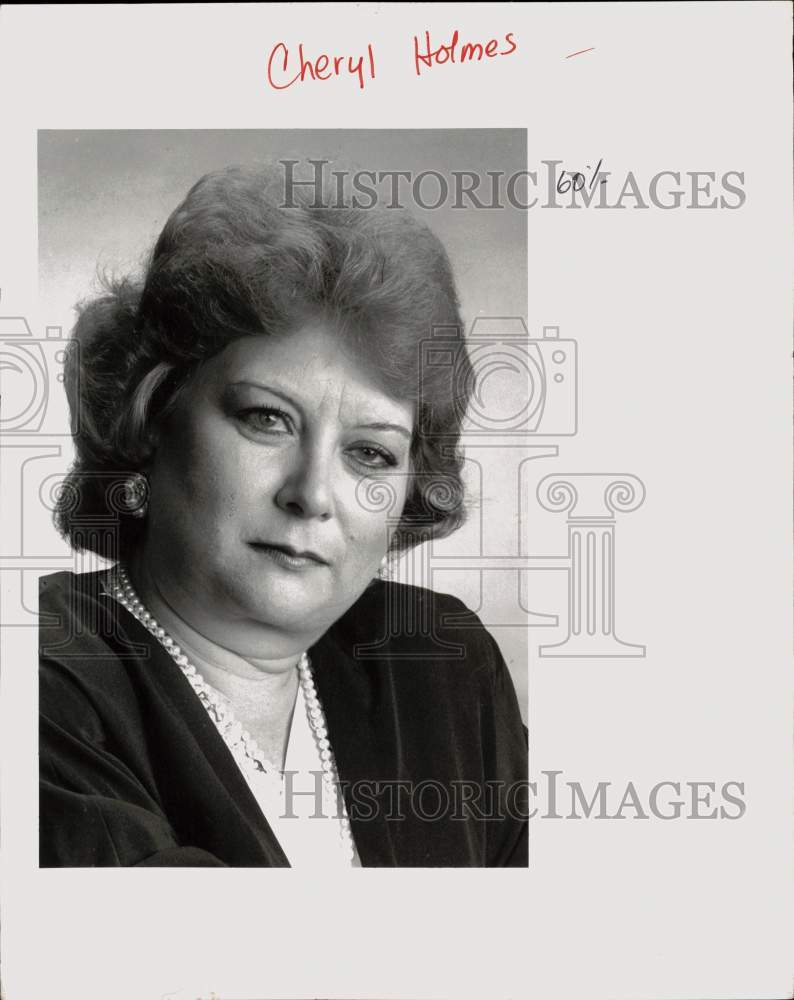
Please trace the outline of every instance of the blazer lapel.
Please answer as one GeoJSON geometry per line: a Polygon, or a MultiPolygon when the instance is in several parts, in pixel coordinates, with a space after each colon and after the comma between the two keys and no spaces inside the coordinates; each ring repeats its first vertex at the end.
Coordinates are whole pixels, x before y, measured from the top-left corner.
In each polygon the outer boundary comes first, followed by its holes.
{"type": "Polygon", "coordinates": [[[333,751],[355,842],[363,867],[390,867],[399,865],[399,838],[388,822],[390,786],[396,779],[405,778],[399,730],[393,713],[394,699],[389,697],[389,674],[377,670],[373,663],[357,660],[331,629],[309,651],[316,685],[326,717],[330,743],[333,751]]]}
{"type": "MultiPolygon", "coordinates": [[[[137,675],[139,691],[148,702],[147,711],[152,721],[160,714],[159,726],[152,726],[152,732],[159,731],[173,735],[181,725],[186,727],[194,746],[199,750],[213,770],[227,794],[227,803],[207,804],[221,813],[227,808],[235,809],[242,817],[250,832],[251,845],[261,857],[261,864],[274,867],[289,867],[289,862],[224,740],[180,669],[168,653],[137,618],[122,609],[109,595],[106,601],[117,621],[112,633],[114,643],[124,647],[143,646],[146,655],[130,658],[128,671],[137,675]]],[[[195,752],[191,747],[183,748],[179,760],[184,759],[186,771],[190,770],[189,759],[183,756],[195,752]]],[[[233,853],[247,850],[243,844],[236,844],[233,853]]]]}

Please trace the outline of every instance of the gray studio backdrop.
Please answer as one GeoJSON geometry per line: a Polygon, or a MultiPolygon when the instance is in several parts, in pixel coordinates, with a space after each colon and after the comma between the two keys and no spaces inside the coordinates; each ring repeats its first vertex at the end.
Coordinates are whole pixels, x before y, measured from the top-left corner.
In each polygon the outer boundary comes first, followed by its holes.
{"type": "MultiPolygon", "coordinates": [[[[347,168],[375,171],[437,172],[450,180],[449,196],[441,201],[438,181],[429,176],[418,191],[427,208],[413,200],[411,183],[400,182],[401,201],[428,224],[447,247],[458,285],[467,333],[477,317],[527,317],[527,212],[501,195],[502,208],[477,207],[472,198],[456,198],[454,174],[465,171],[483,178],[479,202],[492,205],[486,195],[494,172],[506,179],[527,169],[526,131],[517,129],[474,129],[470,130],[273,130],[219,131],[164,130],[39,131],[38,210],[41,314],[49,325],[72,329],[75,303],[96,290],[97,269],[117,274],[137,272],[170,213],[201,174],[232,164],[287,159],[300,160],[295,176],[310,177],[309,158],[343,162],[347,168]]],[[[528,636],[526,625],[515,623],[515,575],[482,572],[473,563],[483,552],[485,535],[489,552],[516,555],[516,518],[505,518],[497,509],[500,495],[516,489],[516,468],[505,467],[484,481],[473,466],[468,481],[475,514],[466,527],[397,568],[398,577],[458,595],[475,611],[483,605],[483,587],[489,588],[488,607],[504,605],[505,613],[484,616],[509,665],[526,720],[528,636]],[[444,564],[444,571],[432,572],[436,555],[444,564]]],[[[53,530],[52,551],[66,549],[53,530]]],[[[60,458],[65,470],[70,457],[68,445],[60,458]]]]}

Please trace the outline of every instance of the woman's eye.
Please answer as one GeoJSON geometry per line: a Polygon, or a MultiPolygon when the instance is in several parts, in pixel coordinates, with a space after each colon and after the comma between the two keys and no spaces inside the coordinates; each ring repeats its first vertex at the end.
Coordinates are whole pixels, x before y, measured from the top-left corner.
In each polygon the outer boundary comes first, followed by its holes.
{"type": "Polygon", "coordinates": [[[369,445],[359,445],[351,449],[351,451],[359,462],[364,465],[371,467],[381,468],[390,467],[397,465],[397,459],[389,452],[384,449],[369,445]]]}
{"type": "Polygon", "coordinates": [[[272,433],[285,433],[291,430],[289,415],[276,408],[264,407],[255,407],[241,411],[238,415],[238,419],[242,420],[249,428],[258,431],[272,433]]]}

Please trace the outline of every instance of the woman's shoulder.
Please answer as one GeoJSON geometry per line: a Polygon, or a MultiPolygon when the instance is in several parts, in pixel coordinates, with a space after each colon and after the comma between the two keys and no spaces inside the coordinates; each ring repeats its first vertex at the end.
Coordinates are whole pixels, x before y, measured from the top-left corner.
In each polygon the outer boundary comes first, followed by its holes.
{"type": "Polygon", "coordinates": [[[496,642],[477,614],[454,595],[400,583],[379,581],[371,585],[310,653],[329,723],[358,711],[362,719],[377,719],[376,731],[386,733],[397,724],[396,742],[407,739],[422,751],[411,766],[421,770],[420,756],[426,761],[443,759],[451,740],[456,746],[476,748],[481,724],[514,734],[514,745],[523,753],[524,736],[517,699],[507,665],[496,642]]]}
{"type": "Polygon", "coordinates": [[[356,659],[423,659],[434,663],[468,661],[481,667],[501,661],[498,645],[476,613],[470,609],[456,596],[422,587],[390,581],[377,580],[372,583],[332,629],[333,636],[353,653],[356,659]]]}
{"type": "Polygon", "coordinates": [[[48,610],[53,607],[65,605],[75,607],[75,600],[96,599],[106,591],[107,570],[100,570],[78,573],[68,570],[63,570],[43,575],[39,578],[39,592],[40,612],[48,610]]]}
{"type": "Polygon", "coordinates": [[[109,593],[106,586],[107,570],[83,573],[62,571],[42,576],[39,580],[39,638],[41,647],[57,649],[66,654],[77,651],[72,647],[95,643],[104,644],[113,633],[112,623],[114,618],[108,599],[109,593]]]}
{"type": "Polygon", "coordinates": [[[39,687],[42,706],[52,708],[63,699],[83,698],[93,702],[97,697],[124,698],[128,695],[129,683],[125,668],[125,651],[128,658],[135,655],[135,648],[121,631],[118,617],[105,588],[106,570],[83,573],[61,571],[43,576],[39,579],[39,687]]]}

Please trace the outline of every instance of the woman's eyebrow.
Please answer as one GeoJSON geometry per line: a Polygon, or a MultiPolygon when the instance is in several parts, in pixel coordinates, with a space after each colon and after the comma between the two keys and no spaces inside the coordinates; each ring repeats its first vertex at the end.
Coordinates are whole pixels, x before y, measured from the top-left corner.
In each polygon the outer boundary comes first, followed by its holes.
{"type": "Polygon", "coordinates": [[[413,434],[408,429],[401,425],[385,422],[375,422],[357,425],[358,428],[375,430],[394,431],[400,433],[410,440],[413,434]]]}
{"type": "Polygon", "coordinates": [[[233,381],[227,388],[233,388],[241,386],[248,386],[260,389],[270,393],[278,397],[292,406],[303,416],[303,409],[300,403],[285,392],[274,387],[251,379],[233,381]]]}

